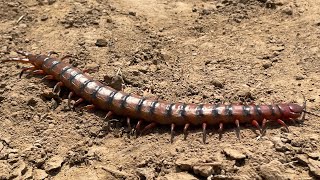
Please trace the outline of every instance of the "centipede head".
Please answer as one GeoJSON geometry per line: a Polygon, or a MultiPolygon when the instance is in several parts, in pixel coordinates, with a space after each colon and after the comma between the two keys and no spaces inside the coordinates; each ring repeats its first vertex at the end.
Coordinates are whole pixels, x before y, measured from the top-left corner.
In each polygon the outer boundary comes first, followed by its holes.
{"type": "Polygon", "coordinates": [[[35,67],[40,68],[42,65],[44,61],[44,59],[48,56],[42,55],[32,54],[27,52],[21,51],[16,51],[16,52],[25,57],[17,57],[9,58],[5,60],[1,61],[2,63],[9,62],[16,62],[26,64],[31,64],[35,67]]]}

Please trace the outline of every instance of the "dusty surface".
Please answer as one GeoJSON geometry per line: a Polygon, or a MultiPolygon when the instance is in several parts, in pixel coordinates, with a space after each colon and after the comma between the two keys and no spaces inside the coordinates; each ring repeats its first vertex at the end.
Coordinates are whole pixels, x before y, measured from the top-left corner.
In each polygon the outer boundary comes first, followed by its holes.
{"type": "MultiPolygon", "coordinates": [[[[319,74],[320,62],[320,0],[183,0],[179,1],[163,0],[28,0],[16,0],[8,1],[0,0],[0,59],[17,56],[14,50],[21,49],[35,53],[45,53],[52,50],[73,56],[68,61],[79,68],[99,67],[99,71],[91,74],[98,80],[104,81],[104,76],[114,77],[117,72],[121,72],[124,79],[125,91],[143,95],[158,97],[169,101],[192,102],[227,102],[254,101],[258,103],[287,102],[302,102],[302,93],[306,96],[309,110],[319,114],[320,92],[319,74]]],[[[129,138],[125,135],[120,136],[116,127],[114,132],[106,134],[100,132],[106,125],[103,112],[79,112],[71,111],[67,108],[66,89],[62,94],[63,101],[55,109],[51,109],[55,101],[48,96],[55,82],[40,82],[41,77],[33,77],[17,79],[23,65],[9,63],[0,65],[0,179],[183,179],[315,179],[320,177],[319,144],[319,118],[309,115],[303,124],[290,125],[290,134],[277,125],[272,125],[262,139],[256,141],[257,133],[250,125],[242,125],[241,140],[236,139],[233,125],[228,128],[219,142],[216,126],[210,128],[207,145],[202,143],[200,128],[194,127],[185,142],[179,128],[173,144],[170,144],[169,127],[158,127],[149,134],[138,138],[129,138]]]]}

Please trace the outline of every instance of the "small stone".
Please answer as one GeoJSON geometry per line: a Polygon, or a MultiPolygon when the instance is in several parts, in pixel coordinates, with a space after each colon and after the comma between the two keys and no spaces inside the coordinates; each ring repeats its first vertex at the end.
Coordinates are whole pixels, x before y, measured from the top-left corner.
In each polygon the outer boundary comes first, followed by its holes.
{"type": "Polygon", "coordinates": [[[315,160],[319,160],[320,158],[320,153],[318,152],[314,152],[312,153],[308,153],[307,155],[311,158],[315,160]]]}
{"type": "Polygon", "coordinates": [[[296,81],[297,80],[301,80],[306,79],[302,76],[296,75],[298,76],[295,76],[296,81]]]}
{"type": "Polygon", "coordinates": [[[220,81],[216,80],[211,80],[210,84],[211,84],[218,88],[223,88],[224,86],[220,81]]]}
{"type": "Polygon", "coordinates": [[[32,96],[27,102],[28,107],[29,106],[34,106],[32,107],[36,106],[37,102],[37,100],[35,100],[32,96]]]}
{"type": "Polygon", "coordinates": [[[109,165],[107,166],[101,166],[102,169],[112,174],[115,178],[120,179],[132,179],[132,175],[122,171],[119,171],[116,167],[109,165]]]}
{"type": "Polygon", "coordinates": [[[101,47],[106,47],[108,45],[108,41],[104,39],[97,39],[97,40],[95,44],[96,46],[101,47]]]}
{"type": "Polygon", "coordinates": [[[175,163],[181,170],[183,170],[187,171],[192,170],[194,164],[195,164],[199,161],[196,159],[190,159],[186,160],[182,159],[178,159],[175,163]]]}
{"type": "Polygon", "coordinates": [[[200,175],[204,177],[209,177],[207,176],[213,175],[211,174],[215,171],[214,170],[212,166],[194,166],[193,169],[194,173],[200,175]]]}
{"type": "Polygon", "coordinates": [[[197,178],[192,175],[185,172],[181,172],[177,173],[170,173],[165,175],[163,179],[164,180],[195,180],[199,179],[197,178]]]}
{"type": "Polygon", "coordinates": [[[9,179],[10,172],[11,170],[9,169],[11,169],[9,164],[8,164],[4,161],[0,161],[0,179],[9,179]]]}
{"type": "Polygon", "coordinates": [[[49,171],[55,170],[62,167],[61,166],[61,165],[63,162],[64,161],[62,157],[58,156],[54,156],[51,158],[45,163],[44,168],[46,172],[51,172],[49,171]]]}
{"type": "Polygon", "coordinates": [[[297,154],[295,157],[296,160],[302,165],[307,166],[309,162],[308,159],[307,155],[303,154],[297,154]]]}
{"type": "Polygon", "coordinates": [[[224,153],[232,159],[239,160],[245,159],[246,157],[246,155],[236,150],[229,148],[225,148],[223,151],[224,153]]]}
{"type": "Polygon", "coordinates": [[[136,16],[136,12],[130,11],[127,13],[132,16],[136,16]]]}
{"type": "Polygon", "coordinates": [[[4,46],[2,47],[0,52],[4,53],[8,53],[8,46],[4,46]]]}
{"type": "Polygon", "coordinates": [[[320,178],[320,161],[314,160],[310,158],[309,159],[308,158],[309,162],[308,166],[311,174],[312,174],[318,178],[320,178]]]}
{"type": "Polygon", "coordinates": [[[44,16],[41,16],[40,20],[42,21],[46,21],[48,18],[48,16],[46,15],[42,15],[44,16]]]}
{"type": "Polygon", "coordinates": [[[150,168],[138,168],[137,167],[136,172],[141,179],[153,179],[155,178],[155,174],[154,169],[150,168]]]}
{"type": "Polygon", "coordinates": [[[112,23],[112,19],[111,18],[107,18],[106,22],[108,23],[112,23]]]}
{"type": "Polygon", "coordinates": [[[262,65],[264,69],[267,69],[271,67],[272,65],[272,63],[270,62],[266,62],[262,65]]]}
{"type": "Polygon", "coordinates": [[[282,11],[283,13],[289,15],[293,15],[293,11],[291,7],[289,6],[285,7],[282,9],[282,11]]]}
{"type": "Polygon", "coordinates": [[[40,169],[35,169],[33,172],[33,178],[36,180],[42,180],[48,177],[48,175],[44,170],[40,169]]]}
{"type": "Polygon", "coordinates": [[[55,3],[57,1],[55,0],[48,0],[48,5],[51,5],[55,3]]]}
{"type": "Polygon", "coordinates": [[[287,178],[287,177],[284,172],[285,172],[285,168],[283,164],[277,160],[274,160],[270,162],[270,163],[262,165],[259,167],[260,171],[260,176],[261,176],[265,179],[269,179],[286,180],[287,178]]]}

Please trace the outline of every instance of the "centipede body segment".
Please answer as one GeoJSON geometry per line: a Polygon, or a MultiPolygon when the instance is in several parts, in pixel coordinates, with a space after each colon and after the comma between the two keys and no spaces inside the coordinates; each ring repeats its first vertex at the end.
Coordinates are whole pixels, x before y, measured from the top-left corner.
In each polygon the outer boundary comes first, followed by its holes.
{"type": "Polygon", "coordinates": [[[30,72],[30,74],[41,74],[45,75],[43,79],[54,79],[58,81],[53,90],[56,94],[60,92],[60,87],[65,86],[71,91],[68,97],[68,103],[70,107],[70,98],[75,95],[81,97],[74,103],[77,105],[84,101],[92,103],[87,107],[91,109],[96,108],[107,111],[107,118],[114,114],[127,117],[127,123],[131,128],[130,119],[137,119],[138,122],[134,129],[139,133],[143,133],[152,128],[158,124],[171,125],[171,141],[173,141],[174,132],[176,126],[184,126],[185,138],[190,125],[201,125],[203,130],[203,141],[206,142],[206,130],[208,126],[215,126],[219,127],[219,132],[222,132],[224,124],[234,124],[239,130],[240,124],[249,123],[256,127],[261,133],[264,131],[267,120],[277,122],[287,128],[285,121],[300,118],[305,112],[305,104],[302,106],[292,103],[287,103],[264,105],[257,105],[253,104],[247,105],[231,104],[227,105],[221,104],[197,104],[171,103],[160,100],[152,100],[136,95],[126,93],[122,91],[118,91],[97,81],[77,68],[73,67],[69,64],[48,55],[36,55],[25,52],[19,51],[17,52],[25,57],[21,58],[10,58],[2,62],[15,62],[32,64],[32,67],[24,68],[20,74],[20,78],[24,72],[30,72]],[[142,129],[142,122],[150,123],[142,129]]]}

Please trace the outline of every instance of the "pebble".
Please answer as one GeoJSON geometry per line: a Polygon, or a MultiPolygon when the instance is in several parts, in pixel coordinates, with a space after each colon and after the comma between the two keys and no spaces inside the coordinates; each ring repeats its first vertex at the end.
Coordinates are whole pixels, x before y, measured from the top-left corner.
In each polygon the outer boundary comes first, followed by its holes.
{"type": "Polygon", "coordinates": [[[311,153],[306,154],[311,158],[315,160],[320,160],[320,153],[318,152],[315,152],[311,153]]]}
{"type": "Polygon", "coordinates": [[[42,21],[46,21],[48,18],[48,16],[46,15],[42,15],[44,16],[41,16],[40,20],[42,21]]]}
{"type": "Polygon", "coordinates": [[[320,161],[314,160],[310,158],[309,159],[308,158],[309,162],[308,166],[311,174],[312,174],[318,178],[320,178],[320,161]]]}
{"type": "Polygon", "coordinates": [[[9,49],[8,51],[8,46],[3,46],[0,51],[0,52],[7,53],[8,53],[9,49]]]}
{"type": "Polygon", "coordinates": [[[48,175],[44,170],[40,169],[35,169],[33,172],[33,178],[36,180],[40,180],[44,179],[48,177],[48,175]]]}
{"type": "Polygon", "coordinates": [[[9,179],[10,171],[10,165],[2,161],[0,161],[0,179],[9,179]]]}
{"type": "Polygon", "coordinates": [[[198,159],[191,159],[193,158],[186,160],[182,159],[178,159],[175,163],[181,170],[183,170],[187,171],[192,170],[194,164],[198,163],[198,159]]]}
{"type": "Polygon", "coordinates": [[[183,180],[181,179],[186,180],[197,180],[199,179],[190,174],[185,172],[179,172],[177,173],[171,173],[167,174],[162,178],[159,179],[164,180],[183,180]]]}
{"type": "Polygon", "coordinates": [[[260,171],[260,176],[261,176],[265,179],[270,179],[285,180],[287,179],[286,175],[282,172],[285,172],[285,168],[283,164],[277,160],[274,160],[270,162],[270,163],[262,165],[259,167],[260,171]]]}
{"type": "Polygon", "coordinates": [[[296,81],[297,80],[301,80],[306,79],[302,76],[296,75],[298,76],[295,76],[296,81]]]}
{"type": "Polygon", "coordinates": [[[101,166],[102,169],[112,174],[115,178],[120,179],[120,178],[123,179],[132,179],[129,177],[132,177],[132,175],[122,171],[120,171],[115,167],[110,165],[108,166],[101,166]]]}
{"type": "Polygon", "coordinates": [[[64,161],[62,157],[58,156],[54,156],[51,158],[45,163],[44,168],[46,172],[51,172],[49,171],[55,170],[62,167],[61,166],[61,165],[63,162],[64,161]]]}
{"type": "Polygon", "coordinates": [[[108,41],[104,39],[97,39],[97,40],[95,44],[96,46],[101,47],[106,47],[108,45],[108,41]]]}
{"type": "Polygon", "coordinates": [[[266,62],[262,65],[264,69],[267,69],[271,67],[272,66],[272,62],[266,62]]]}
{"type": "Polygon", "coordinates": [[[282,9],[282,11],[283,13],[289,15],[293,15],[293,11],[291,7],[289,6],[285,7],[282,9]]]}
{"type": "Polygon", "coordinates": [[[307,155],[303,154],[297,154],[295,157],[296,160],[302,165],[307,166],[309,162],[308,159],[307,155]]]}
{"type": "Polygon", "coordinates": [[[220,81],[216,80],[211,80],[210,84],[211,84],[218,88],[223,88],[223,85],[220,81]]]}
{"type": "Polygon", "coordinates": [[[207,177],[213,174],[214,170],[212,166],[194,166],[193,169],[195,174],[202,175],[200,176],[207,177]]]}
{"type": "Polygon", "coordinates": [[[127,13],[132,16],[136,16],[136,12],[130,11],[127,13]]]}
{"type": "Polygon", "coordinates": [[[154,169],[150,168],[138,168],[137,167],[136,172],[141,179],[153,179],[155,178],[155,174],[154,169]]]}
{"type": "Polygon", "coordinates": [[[225,154],[232,159],[237,160],[241,160],[246,158],[246,155],[236,150],[229,148],[225,148],[223,151],[224,155],[225,154]]]}

